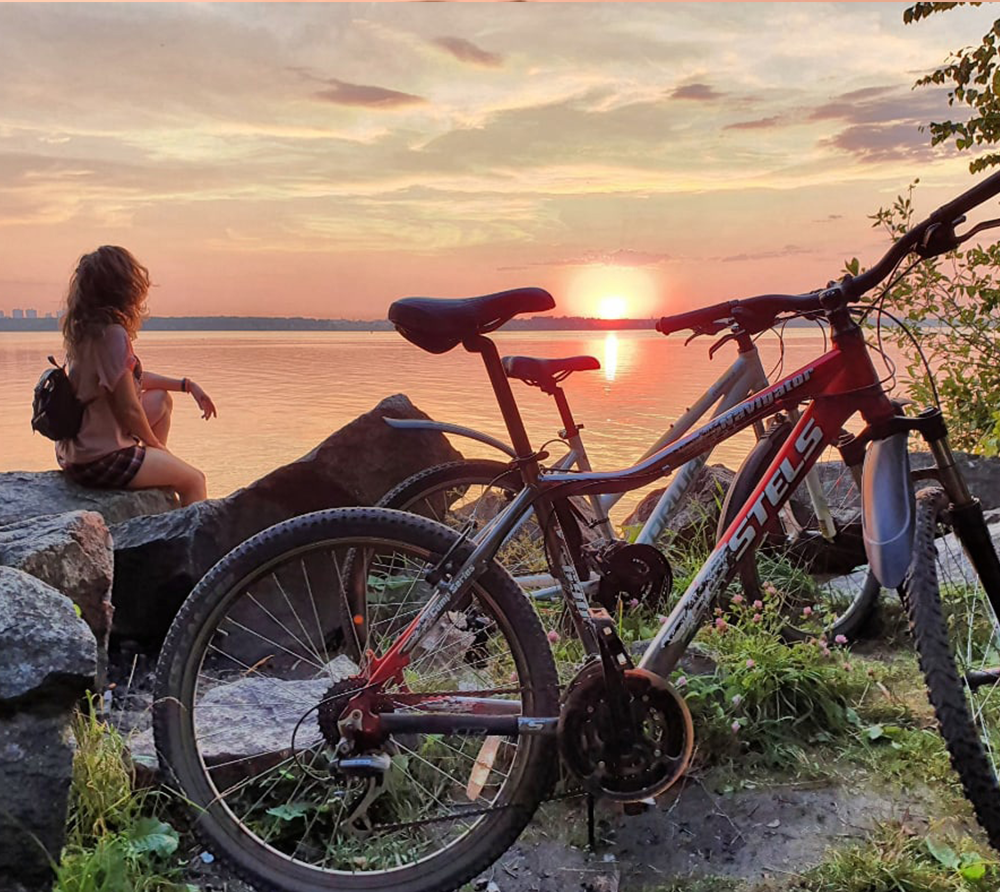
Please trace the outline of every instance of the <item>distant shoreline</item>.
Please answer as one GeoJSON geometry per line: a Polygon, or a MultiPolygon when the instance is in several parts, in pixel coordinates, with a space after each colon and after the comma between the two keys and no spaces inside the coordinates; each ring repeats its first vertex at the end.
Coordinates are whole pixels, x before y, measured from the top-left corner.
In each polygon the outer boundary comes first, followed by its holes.
{"type": "MultiPolygon", "coordinates": [[[[323,319],[303,317],[204,316],[179,316],[175,317],[150,317],[142,325],[146,331],[350,331],[357,332],[392,331],[394,326],[387,320],[367,320],[323,319]]],[[[611,320],[572,316],[537,316],[526,318],[514,318],[502,327],[509,331],[651,330],[655,328],[656,319],[631,319],[611,320]]],[[[45,318],[19,319],[0,317],[0,332],[45,332],[58,330],[59,320],[51,317],[45,318]]],[[[787,324],[792,327],[815,325],[811,320],[792,319],[787,324]]]]}
{"type": "MultiPolygon", "coordinates": [[[[394,326],[387,320],[320,319],[304,317],[200,316],[179,316],[175,317],[150,317],[143,324],[144,330],[151,331],[392,331],[394,326]]],[[[655,319],[604,320],[581,317],[531,317],[513,319],[503,327],[509,330],[591,330],[654,329],[655,319]]],[[[0,332],[38,332],[58,330],[59,320],[55,318],[16,319],[5,317],[0,319],[0,332]]]]}

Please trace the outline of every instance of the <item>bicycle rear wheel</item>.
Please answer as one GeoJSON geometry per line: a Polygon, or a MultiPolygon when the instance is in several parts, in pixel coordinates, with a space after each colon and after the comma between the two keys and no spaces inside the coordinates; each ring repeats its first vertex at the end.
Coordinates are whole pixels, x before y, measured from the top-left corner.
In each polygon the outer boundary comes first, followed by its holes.
{"type": "MultiPolygon", "coordinates": [[[[336,746],[344,732],[346,704],[366,688],[367,652],[385,653],[425,603],[430,589],[423,576],[455,544],[456,534],[441,525],[398,512],[373,509],[342,509],[301,516],[265,530],[224,557],[198,584],[173,622],[157,667],[154,730],[161,761],[198,812],[196,829],[211,849],[260,889],[303,892],[406,889],[423,892],[454,889],[484,869],[514,841],[550,788],[555,767],[554,737],[461,735],[435,725],[435,732],[369,736],[357,756],[367,760],[364,767],[339,765],[336,746]],[[354,624],[344,615],[357,603],[365,604],[365,621],[354,624]],[[351,641],[359,627],[366,640],[351,641]]],[[[401,677],[385,684],[379,714],[412,715],[419,723],[453,712],[556,717],[559,696],[551,654],[534,613],[508,575],[494,564],[473,586],[466,609],[447,613],[413,654],[401,677]]],[[[471,549],[462,545],[455,552],[461,560],[471,549]]]]}
{"type": "MultiPolygon", "coordinates": [[[[984,560],[979,565],[988,568],[980,575],[956,538],[947,496],[935,486],[918,494],[914,555],[903,593],[911,630],[938,723],[963,789],[993,847],[1000,849],[1000,787],[997,776],[1000,759],[1000,628],[993,604],[1000,604],[1000,575],[984,560]]],[[[984,524],[978,523],[979,548],[993,548],[984,524]]]]}
{"type": "MultiPolygon", "coordinates": [[[[760,543],[743,560],[730,594],[741,593],[749,600],[777,606],[783,619],[782,636],[789,642],[825,637],[831,642],[838,636],[854,639],[877,606],[881,588],[868,566],[862,538],[860,496],[850,469],[841,461],[839,451],[833,446],[825,451],[815,466],[815,477],[822,495],[820,503],[828,507],[835,535],[825,534],[815,507],[817,503],[804,480],[794,491],[780,517],[765,527],[760,543]]],[[[793,429],[790,420],[776,420],[743,462],[725,499],[717,532],[720,538],[763,478],[765,472],[793,429]]]]}

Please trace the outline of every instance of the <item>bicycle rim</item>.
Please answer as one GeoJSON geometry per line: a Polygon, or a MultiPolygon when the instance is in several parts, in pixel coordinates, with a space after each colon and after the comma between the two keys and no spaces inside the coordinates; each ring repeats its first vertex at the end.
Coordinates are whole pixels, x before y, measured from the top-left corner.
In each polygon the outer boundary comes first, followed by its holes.
{"type": "MultiPolygon", "coordinates": [[[[399,735],[367,748],[362,755],[380,755],[388,767],[366,778],[333,767],[341,706],[362,687],[368,652],[383,653],[429,597],[423,571],[434,564],[450,537],[418,529],[415,535],[378,535],[377,529],[333,535],[328,511],[267,530],[222,561],[193,592],[171,633],[158,674],[157,741],[185,793],[205,811],[199,826],[226,855],[261,885],[293,889],[445,888],[463,881],[502,851],[524,824],[545,792],[544,765],[549,740],[435,733],[399,735]],[[367,615],[345,625],[343,605],[356,602],[360,586],[367,615]]],[[[525,715],[555,713],[555,684],[543,636],[517,608],[516,589],[487,576],[463,610],[448,613],[414,654],[402,678],[385,689],[396,713],[435,707],[413,704],[414,694],[502,700],[507,711],[525,715]]],[[[414,526],[407,518],[388,528],[390,533],[414,526]]]]}

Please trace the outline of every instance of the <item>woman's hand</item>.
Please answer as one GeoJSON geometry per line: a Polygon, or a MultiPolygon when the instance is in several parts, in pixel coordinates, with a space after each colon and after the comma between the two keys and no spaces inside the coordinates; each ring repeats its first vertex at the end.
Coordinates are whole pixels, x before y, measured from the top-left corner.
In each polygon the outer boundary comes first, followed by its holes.
{"type": "Polygon", "coordinates": [[[202,412],[202,417],[206,420],[212,417],[217,417],[217,410],[212,400],[204,390],[196,383],[187,378],[187,385],[189,393],[192,395],[202,412]]]}

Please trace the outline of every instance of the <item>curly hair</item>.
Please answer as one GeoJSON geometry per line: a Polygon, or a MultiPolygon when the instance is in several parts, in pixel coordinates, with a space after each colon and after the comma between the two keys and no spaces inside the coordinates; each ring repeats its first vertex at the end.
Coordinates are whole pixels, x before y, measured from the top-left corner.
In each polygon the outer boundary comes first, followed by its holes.
{"type": "Polygon", "coordinates": [[[75,348],[89,335],[110,324],[121,324],[133,339],[147,314],[146,299],[150,285],[149,272],[127,249],[116,246],[103,246],[81,257],[70,280],[66,301],[66,311],[62,321],[62,330],[67,354],[72,356],[75,348]]]}

